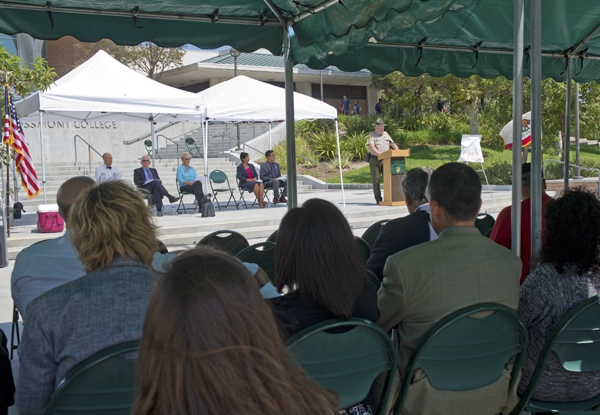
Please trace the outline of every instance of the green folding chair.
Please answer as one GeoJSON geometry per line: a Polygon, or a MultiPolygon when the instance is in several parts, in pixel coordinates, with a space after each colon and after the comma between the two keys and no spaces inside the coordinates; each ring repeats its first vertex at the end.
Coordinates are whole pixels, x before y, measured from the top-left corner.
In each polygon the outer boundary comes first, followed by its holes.
{"type": "Polygon", "coordinates": [[[365,270],[367,274],[369,281],[373,283],[376,287],[380,287],[382,282],[375,273],[374,271],[369,268],[365,266],[365,270]]]}
{"type": "MultiPolygon", "coordinates": [[[[184,211],[187,215],[187,212],[185,204],[183,200],[184,196],[191,195],[195,197],[195,195],[191,193],[183,191],[183,193],[180,189],[179,182],[178,184],[177,179],[175,179],[176,183],[176,187],[178,192],[179,198],[179,204],[176,211],[178,214],[182,207],[184,211]]],[[[192,210],[193,213],[196,209],[196,208],[200,209],[199,208],[197,204],[192,210]]]]}
{"type": "Polygon", "coordinates": [[[512,367],[511,378],[506,393],[508,397],[515,384],[524,358],[528,340],[528,335],[525,325],[515,312],[506,306],[490,303],[483,303],[464,308],[445,317],[433,326],[420,340],[410,357],[400,389],[399,396],[394,407],[394,415],[400,414],[416,367],[421,368],[426,374],[431,385],[438,390],[455,391],[473,390],[496,382],[501,376],[505,366],[511,357],[516,356],[512,367]],[[493,313],[483,318],[470,317],[475,313],[493,311],[493,313]]]}
{"type": "MultiPolygon", "coordinates": [[[[145,140],[144,142],[145,148],[149,156],[152,158],[152,140],[145,140]]],[[[155,150],[155,158],[158,158],[160,161],[161,159],[157,147],[155,150]]]]}
{"type": "Polygon", "coordinates": [[[233,256],[237,255],[241,251],[250,245],[243,235],[235,231],[225,230],[220,230],[212,233],[206,236],[199,241],[196,246],[209,246],[227,253],[233,256]]]}
{"type": "Polygon", "coordinates": [[[600,294],[581,302],[562,317],[549,336],[541,352],[536,366],[530,381],[517,406],[510,415],[518,415],[524,410],[530,412],[557,412],[570,415],[593,408],[600,404],[600,395],[584,401],[572,402],[547,402],[530,400],[542,374],[547,360],[552,352],[557,355],[564,369],[571,372],[587,372],[600,370],[600,294]]]}
{"type": "Polygon", "coordinates": [[[475,227],[479,230],[481,234],[485,236],[488,231],[489,231],[491,235],[491,229],[493,229],[494,224],[495,220],[492,216],[486,213],[481,213],[476,216],[475,222],[475,227]]]}
{"type": "Polygon", "coordinates": [[[202,151],[196,144],[195,140],[191,137],[186,137],[185,140],[186,147],[192,158],[201,158],[202,156],[202,151]]]}
{"type": "Polygon", "coordinates": [[[271,242],[276,243],[278,230],[276,230],[267,238],[266,242],[271,242]]]}
{"type": "Polygon", "coordinates": [[[365,265],[370,256],[371,248],[367,242],[363,239],[361,237],[355,236],[354,237],[359,249],[363,264],[364,265],[365,265]]]}
{"type": "Polygon", "coordinates": [[[288,340],[287,347],[292,362],[300,365],[314,383],[331,390],[340,398],[339,409],[344,409],[362,402],[367,396],[378,375],[387,371],[383,390],[376,414],[383,414],[390,396],[397,363],[397,356],[395,347],[389,336],[377,325],[366,320],[353,318],[348,321],[330,320],[311,326],[301,331],[288,340]],[[339,329],[349,329],[340,333],[339,329]]]}
{"type": "Polygon", "coordinates": [[[363,233],[362,237],[368,244],[371,249],[373,249],[376,240],[380,232],[382,227],[388,222],[390,222],[390,219],[385,219],[374,223],[363,233]]]}
{"type": "Polygon", "coordinates": [[[223,171],[219,170],[213,170],[209,175],[209,179],[212,195],[213,193],[214,202],[221,211],[221,205],[218,201],[217,197],[219,193],[225,193],[229,192],[229,198],[224,208],[228,207],[232,199],[237,210],[239,207],[237,201],[234,196],[234,191],[237,189],[231,187],[229,182],[228,177],[223,171]],[[225,186],[227,187],[215,187],[214,185],[225,186]]]}
{"type": "Polygon", "coordinates": [[[240,261],[244,262],[253,263],[259,265],[267,275],[272,283],[275,279],[275,248],[276,244],[272,242],[264,242],[262,243],[258,243],[247,247],[240,251],[236,256],[240,261]]]}
{"type": "Polygon", "coordinates": [[[18,346],[20,345],[19,319],[19,313],[17,309],[15,304],[13,302],[13,314],[12,319],[11,336],[10,355],[10,359],[13,360],[13,354],[14,350],[18,350],[18,346]],[[16,345],[15,342],[15,333],[16,335],[16,345]]]}
{"type": "Polygon", "coordinates": [[[129,415],[135,399],[136,391],[136,359],[125,359],[119,356],[127,353],[136,352],[138,348],[138,341],[114,346],[97,353],[75,366],[58,385],[52,396],[48,406],[47,414],[54,415],[90,414],[97,415],[129,415]]]}

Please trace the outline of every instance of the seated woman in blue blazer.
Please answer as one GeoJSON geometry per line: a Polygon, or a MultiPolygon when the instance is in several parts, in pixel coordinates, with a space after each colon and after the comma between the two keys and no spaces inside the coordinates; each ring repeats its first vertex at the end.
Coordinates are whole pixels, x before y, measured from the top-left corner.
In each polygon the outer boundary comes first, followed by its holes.
{"type": "Polygon", "coordinates": [[[242,162],[237,168],[237,178],[239,181],[239,187],[255,194],[261,208],[266,207],[263,201],[264,193],[264,186],[257,173],[253,165],[249,164],[250,158],[248,153],[242,151],[240,158],[242,162]]]}

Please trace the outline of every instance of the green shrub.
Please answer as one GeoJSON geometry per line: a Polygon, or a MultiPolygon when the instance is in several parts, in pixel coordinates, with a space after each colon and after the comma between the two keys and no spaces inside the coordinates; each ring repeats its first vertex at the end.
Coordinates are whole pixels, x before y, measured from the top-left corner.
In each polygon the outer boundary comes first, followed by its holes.
{"type": "Polygon", "coordinates": [[[421,113],[416,115],[409,115],[404,117],[402,123],[402,128],[407,131],[419,131],[425,129],[425,122],[421,113]]]}
{"type": "MultiPolygon", "coordinates": [[[[545,176],[546,180],[555,180],[562,179],[565,177],[560,174],[561,164],[556,162],[547,162],[545,169],[545,176]]],[[[599,165],[592,160],[584,159],[580,161],[580,166],[586,168],[592,168],[599,169],[599,165]]],[[[586,170],[580,169],[580,175],[584,177],[598,177],[598,172],[591,170],[586,170]]],[[[569,167],[569,177],[572,178],[575,174],[576,167],[569,167]]]]}
{"type": "Polygon", "coordinates": [[[310,143],[314,151],[319,157],[321,159],[327,161],[331,160],[335,158],[337,154],[337,140],[335,132],[327,131],[321,131],[310,135],[310,143]]]}
{"type": "Polygon", "coordinates": [[[448,134],[451,130],[451,126],[448,120],[450,116],[444,112],[436,111],[437,112],[432,112],[426,115],[423,120],[427,129],[434,131],[441,134],[448,134]]]}
{"type": "Polygon", "coordinates": [[[405,146],[409,146],[425,144],[433,145],[444,144],[452,144],[459,145],[461,140],[461,133],[455,131],[451,131],[447,133],[440,133],[430,130],[423,130],[419,131],[403,131],[397,134],[395,141],[405,146]]]}
{"type": "Polygon", "coordinates": [[[346,134],[340,141],[340,145],[342,150],[348,154],[350,160],[357,161],[363,160],[367,152],[367,148],[366,144],[367,138],[367,133],[355,133],[353,134],[346,134]]]}
{"type": "MultiPolygon", "coordinates": [[[[512,185],[512,164],[504,161],[490,164],[484,164],[485,171],[490,185],[512,185]]],[[[482,184],[485,184],[485,178],[482,172],[478,172],[480,177],[482,184]]],[[[476,163],[472,163],[471,166],[477,170],[480,170],[476,163]]]]}

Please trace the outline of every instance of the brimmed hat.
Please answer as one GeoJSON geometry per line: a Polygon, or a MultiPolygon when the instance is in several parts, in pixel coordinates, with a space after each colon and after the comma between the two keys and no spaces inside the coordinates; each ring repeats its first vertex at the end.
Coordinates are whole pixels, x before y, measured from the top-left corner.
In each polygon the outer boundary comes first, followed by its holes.
{"type": "Polygon", "coordinates": [[[386,125],[381,118],[378,118],[373,125],[376,126],[386,126],[386,125]]]}

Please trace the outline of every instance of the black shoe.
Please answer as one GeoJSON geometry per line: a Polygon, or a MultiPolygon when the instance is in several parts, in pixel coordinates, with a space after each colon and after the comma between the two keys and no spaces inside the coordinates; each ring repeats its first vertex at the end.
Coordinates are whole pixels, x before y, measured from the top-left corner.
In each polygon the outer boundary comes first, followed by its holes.
{"type": "Polygon", "coordinates": [[[170,203],[174,203],[180,200],[181,197],[179,197],[169,196],[169,199],[170,203]]]}

